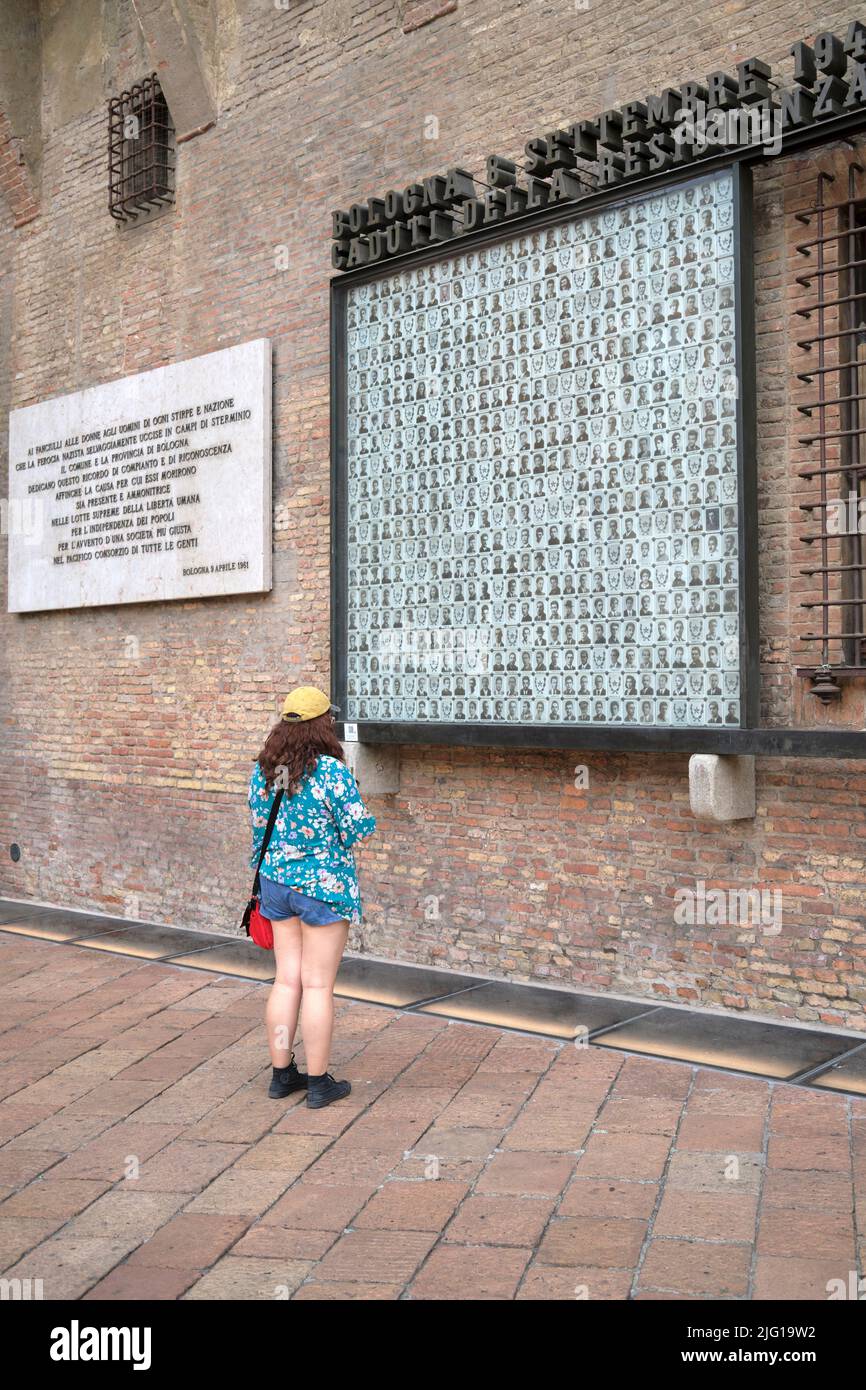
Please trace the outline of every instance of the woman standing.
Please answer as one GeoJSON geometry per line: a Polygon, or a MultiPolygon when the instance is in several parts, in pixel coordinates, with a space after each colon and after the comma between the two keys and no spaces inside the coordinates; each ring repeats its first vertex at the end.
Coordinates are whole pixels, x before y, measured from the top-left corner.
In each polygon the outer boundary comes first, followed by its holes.
{"type": "Polygon", "coordinates": [[[313,687],[299,687],[286,696],[281,717],[266,739],[250,780],[249,797],[253,834],[252,866],[256,864],[275,795],[282,788],[282,800],[260,872],[262,914],[273,923],[276,976],[265,1011],[273,1073],[268,1095],[278,1099],[306,1086],[308,1107],[319,1108],[350,1094],[350,1082],[337,1080],[327,1071],[333,1030],[333,987],[351,924],[361,924],[361,903],[352,845],[373,833],[376,822],[365,807],[334,731],[334,710],[327,695],[313,687]],[[299,1073],[291,1051],[303,998],[303,1036],[309,1073],[299,1073]]]}

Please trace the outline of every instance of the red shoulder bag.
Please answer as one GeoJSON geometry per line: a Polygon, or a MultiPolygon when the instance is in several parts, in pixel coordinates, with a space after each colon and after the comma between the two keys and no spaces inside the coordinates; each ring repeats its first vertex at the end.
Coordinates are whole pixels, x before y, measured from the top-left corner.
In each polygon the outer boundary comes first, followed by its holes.
{"type": "Polygon", "coordinates": [[[270,920],[264,917],[260,908],[260,871],[274,828],[284,790],[280,788],[277,792],[271,808],[259,856],[252,888],[252,893],[243,915],[242,921],[246,934],[255,944],[263,949],[274,950],[273,928],[270,920]]]}

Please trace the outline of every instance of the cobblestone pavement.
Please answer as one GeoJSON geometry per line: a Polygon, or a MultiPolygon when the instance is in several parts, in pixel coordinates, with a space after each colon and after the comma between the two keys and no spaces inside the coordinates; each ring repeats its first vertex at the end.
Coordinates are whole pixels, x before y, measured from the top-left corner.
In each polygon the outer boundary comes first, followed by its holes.
{"type": "Polygon", "coordinates": [[[826,1299],[828,1281],[862,1275],[866,1244],[866,1101],[691,1067],[356,1003],[340,1002],[333,1070],[353,1081],[351,1098],[322,1111],[268,1099],[262,1016],[266,985],[0,933],[0,1266],[7,1277],[42,1279],[45,1299],[675,1299],[826,1299]]]}

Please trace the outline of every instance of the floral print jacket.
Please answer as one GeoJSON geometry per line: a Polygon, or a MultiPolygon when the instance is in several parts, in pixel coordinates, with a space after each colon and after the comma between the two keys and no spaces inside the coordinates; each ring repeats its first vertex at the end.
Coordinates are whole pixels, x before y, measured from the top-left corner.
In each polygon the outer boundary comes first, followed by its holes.
{"type": "MultiPolygon", "coordinates": [[[[322,754],[313,772],[304,778],[297,793],[291,798],[284,794],[261,872],[265,877],[332,906],[354,925],[361,923],[362,907],[352,845],[373,833],[376,822],[363,803],[352,772],[339,760],[322,754]]],[[[251,867],[255,869],[276,788],[267,789],[261,767],[256,763],[249,785],[249,802],[253,835],[251,867]]]]}

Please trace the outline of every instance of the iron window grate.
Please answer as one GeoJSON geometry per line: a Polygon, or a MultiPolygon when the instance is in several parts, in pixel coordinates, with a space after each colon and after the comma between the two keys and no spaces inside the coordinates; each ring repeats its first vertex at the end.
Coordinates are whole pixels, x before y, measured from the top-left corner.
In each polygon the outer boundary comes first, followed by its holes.
{"type": "Polygon", "coordinates": [[[863,167],[852,158],[844,175],[818,171],[814,204],[795,216],[810,232],[794,249],[812,264],[795,281],[808,292],[808,302],[795,311],[806,332],[798,331],[797,344],[810,358],[797,379],[810,387],[809,399],[796,408],[811,422],[798,443],[807,450],[808,463],[797,473],[807,488],[807,500],[798,503],[806,521],[800,538],[815,557],[800,573],[811,580],[809,594],[800,604],[814,621],[801,640],[813,649],[815,664],[806,670],[813,680],[812,693],[825,703],[841,697],[840,676],[866,674],[866,557],[860,517],[866,518],[866,185],[863,167]],[[847,196],[837,186],[845,180],[847,196]]]}
{"type": "Polygon", "coordinates": [[[156,74],[152,75],[111,100],[109,104],[109,209],[112,217],[121,222],[132,220],[174,201],[174,132],[168,107],[156,74]]]}

